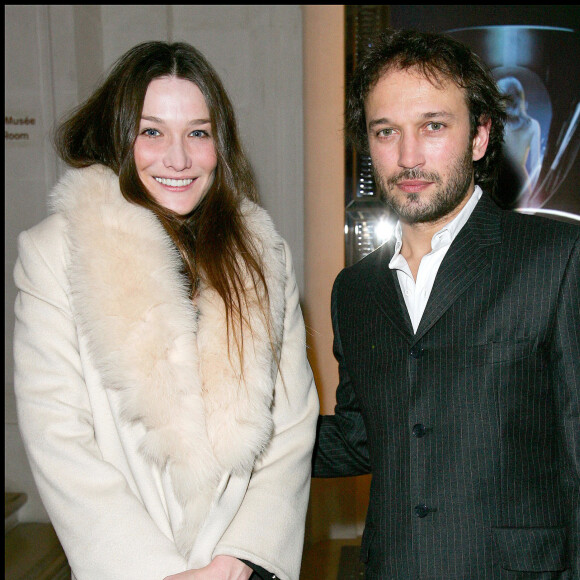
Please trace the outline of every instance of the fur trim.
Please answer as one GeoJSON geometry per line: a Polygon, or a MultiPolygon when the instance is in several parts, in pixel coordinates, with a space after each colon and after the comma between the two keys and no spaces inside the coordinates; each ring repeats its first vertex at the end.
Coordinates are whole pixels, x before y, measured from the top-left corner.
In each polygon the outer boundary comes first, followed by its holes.
{"type": "Polygon", "coordinates": [[[176,497],[184,508],[184,525],[175,538],[184,556],[190,551],[223,472],[248,472],[270,441],[272,430],[271,408],[277,367],[270,340],[277,350],[281,345],[285,304],[285,272],[283,243],[265,211],[247,200],[241,208],[265,264],[274,333],[270,338],[255,299],[249,301],[247,314],[253,334],[243,334],[243,374],[236,346],[231,344],[229,364],[224,304],[214,290],[203,286],[194,304],[189,300],[187,288],[180,274],[180,255],[153,213],[126,201],[121,194],[117,176],[106,167],[96,166],[68,171],[53,191],[52,206],[67,217],[71,253],[70,266],[71,301],[81,330],[88,338],[91,354],[107,388],[121,391],[122,417],[126,422],[141,422],[147,430],[140,449],[147,460],[169,470],[176,497]]]}

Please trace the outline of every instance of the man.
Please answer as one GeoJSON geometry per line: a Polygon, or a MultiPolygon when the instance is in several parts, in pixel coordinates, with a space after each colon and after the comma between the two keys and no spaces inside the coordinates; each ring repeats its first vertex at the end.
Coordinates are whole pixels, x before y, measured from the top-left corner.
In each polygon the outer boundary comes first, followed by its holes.
{"type": "Polygon", "coordinates": [[[370,500],[361,553],[369,580],[579,579],[580,441],[579,395],[580,375],[580,227],[498,209],[489,196],[502,143],[505,112],[502,95],[481,60],[464,46],[444,36],[398,31],[383,33],[357,67],[347,101],[347,129],[360,151],[371,155],[378,188],[399,217],[395,238],[338,276],[332,292],[332,314],[340,376],[335,415],[320,417],[318,443],[313,461],[314,477],[333,477],[373,473],[370,500]]]}

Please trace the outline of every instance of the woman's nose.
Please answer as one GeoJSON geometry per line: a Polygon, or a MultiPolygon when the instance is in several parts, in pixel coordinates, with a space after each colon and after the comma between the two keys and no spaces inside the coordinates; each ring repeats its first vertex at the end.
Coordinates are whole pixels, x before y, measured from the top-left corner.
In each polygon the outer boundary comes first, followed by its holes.
{"type": "Polygon", "coordinates": [[[163,160],[166,167],[174,169],[176,171],[182,171],[191,167],[191,156],[185,143],[180,139],[174,139],[168,146],[165,152],[164,158],[163,160]]]}

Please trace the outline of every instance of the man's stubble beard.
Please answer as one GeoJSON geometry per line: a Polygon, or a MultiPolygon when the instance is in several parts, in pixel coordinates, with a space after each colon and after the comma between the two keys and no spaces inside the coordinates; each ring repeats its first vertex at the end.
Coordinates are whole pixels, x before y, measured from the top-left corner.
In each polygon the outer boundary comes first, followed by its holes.
{"type": "Polygon", "coordinates": [[[439,174],[435,172],[424,172],[418,169],[406,169],[385,181],[373,166],[374,177],[382,199],[386,202],[402,221],[410,224],[417,223],[424,223],[436,221],[447,215],[457,208],[465,197],[470,187],[473,175],[473,151],[471,141],[462,158],[458,158],[451,168],[446,186],[442,188],[442,180],[439,174]],[[435,183],[437,188],[433,195],[427,202],[420,203],[421,193],[407,193],[402,203],[392,192],[397,183],[403,180],[416,180],[421,179],[435,183]],[[412,202],[409,206],[407,202],[412,202]]]}

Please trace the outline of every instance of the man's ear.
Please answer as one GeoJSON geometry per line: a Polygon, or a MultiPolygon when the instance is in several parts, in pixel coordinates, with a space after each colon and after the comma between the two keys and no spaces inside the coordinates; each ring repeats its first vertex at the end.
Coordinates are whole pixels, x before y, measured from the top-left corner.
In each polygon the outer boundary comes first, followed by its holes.
{"type": "Polygon", "coordinates": [[[477,161],[484,157],[488,145],[491,127],[492,122],[490,118],[485,119],[481,118],[475,135],[472,142],[473,148],[473,161],[477,161]]]}

